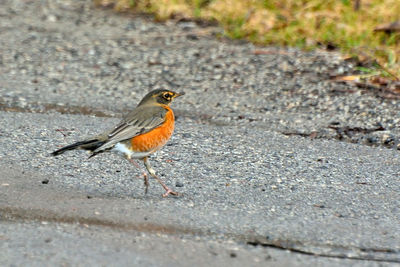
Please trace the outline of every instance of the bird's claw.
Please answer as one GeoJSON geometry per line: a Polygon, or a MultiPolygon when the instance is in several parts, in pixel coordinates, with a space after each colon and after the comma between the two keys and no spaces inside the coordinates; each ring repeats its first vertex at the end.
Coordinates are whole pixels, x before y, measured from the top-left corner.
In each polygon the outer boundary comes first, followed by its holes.
{"type": "Polygon", "coordinates": [[[177,196],[180,194],[177,192],[175,192],[168,188],[167,187],[166,192],[161,196],[166,197],[171,194],[172,195],[177,196]]]}

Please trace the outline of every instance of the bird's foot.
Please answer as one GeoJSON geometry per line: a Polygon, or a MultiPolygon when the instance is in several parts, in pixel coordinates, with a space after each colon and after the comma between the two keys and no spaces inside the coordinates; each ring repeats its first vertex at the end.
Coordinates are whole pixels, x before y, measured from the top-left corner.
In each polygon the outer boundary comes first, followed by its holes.
{"type": "Polygon", "coordinates": [[[147,174],[145,173],[143,174],[144,180],[145,190],[145,194],[149,193],[148,192],[149,184],[149,179],[147,174]]]}
{"type": "Polygon", "coordinates": [[[171,194],[172,195],[177,196],[180,194],[177,192],[175,192],[170,189],[170,188],[167,187],[163,188],[167,191],[161,196],[166,197],[171,194]]]}

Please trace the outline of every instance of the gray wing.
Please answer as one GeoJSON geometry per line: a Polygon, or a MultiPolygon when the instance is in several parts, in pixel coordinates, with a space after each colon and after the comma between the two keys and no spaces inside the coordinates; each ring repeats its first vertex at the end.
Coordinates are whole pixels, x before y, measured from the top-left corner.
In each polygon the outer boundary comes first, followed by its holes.
{"type": "Polygon", "coordinates": [[[165,114],[169,111],[161,106],[139,106],[131,112],[112,130],[106,136],[107,140],[104,144],[92,152],[96,153],[103,150],[108,149],[115,145],[116,143],[130,139],[136,136],[147,132],[161,125],[165,120],[165,114]]]}

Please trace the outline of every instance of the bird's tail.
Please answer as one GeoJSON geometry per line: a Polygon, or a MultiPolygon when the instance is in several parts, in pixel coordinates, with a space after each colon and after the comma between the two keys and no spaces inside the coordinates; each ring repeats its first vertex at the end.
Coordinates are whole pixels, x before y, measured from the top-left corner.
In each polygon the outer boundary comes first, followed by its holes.
{"type": "Polygon", "coordinates": [[[106,141],[101,140],[97,139],[91,139],[93,140],[89,140],[77,142],[73,144],[66,146],[51,153],[52,156],[56,156],[61,154],[69,150],[79,149],[83,149],[92,151],[96,149],[105,143],[106,141]]]}

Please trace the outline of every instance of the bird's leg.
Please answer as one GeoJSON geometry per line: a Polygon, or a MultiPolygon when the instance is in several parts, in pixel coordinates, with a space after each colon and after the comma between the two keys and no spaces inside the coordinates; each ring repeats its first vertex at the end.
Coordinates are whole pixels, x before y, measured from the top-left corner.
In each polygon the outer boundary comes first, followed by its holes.
{"type": "Polygon", "coordinates": [[[155,178],[162,186],[166,192],[161,196],[166,197],[170,194],[174,195],[178,195],[178,193],[173,191],[163,183],[161,179],[155,174],[155,170],[151,167],[149,161],[148,162],[148,157],[144,157],[143,160],[147,170],[151,176],[155,178]]]}
{"type": "MultiPolygon", "coordinates": [[[[144,180],[145,190],[145,194],[147,194],[149,185],[149,181],[148,176],[146,172],[143,172],[144,180]]],[[[140,171],[141,169],[141,168],[137,162],[135,160],[131,158],[127,158],[130,162],[134,164],[140,171]]]]}

